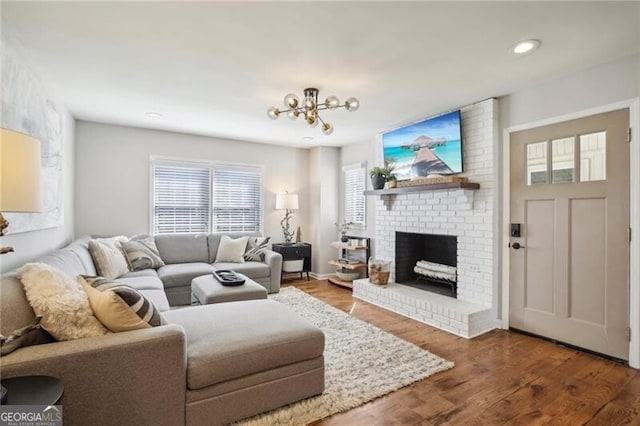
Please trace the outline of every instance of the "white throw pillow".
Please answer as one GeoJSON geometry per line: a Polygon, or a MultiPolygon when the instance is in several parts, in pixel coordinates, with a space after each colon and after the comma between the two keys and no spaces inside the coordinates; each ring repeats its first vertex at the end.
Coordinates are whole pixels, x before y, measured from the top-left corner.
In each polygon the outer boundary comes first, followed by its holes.
{"type": "Polygon", "coordinates": [[[103,335],[109,332],[94,315],[88,299],[87,294],[80,284],[56,268],[42,263],[29,263],[17,270],[17,275],[24,287],[27,298],[36,315],[42,316],[41,326],[58,340],[71,340],[103,335]]]}
{"type": "Polygon", "coordinates": [[[129,265],[121,247],[122,242],[127,241],[127,237],[116,237],[112,238],[91,239],[88,244],[88,248],[95,265],[97,273],[104,278],[111,279],[117,278],[129,272],[129,265]]]}
{"type": "Polygon", "coordinates": [[[247,236],[236,239],[235,240],[226,235],[223,235],[220,242],[217,253],[215,263],[221,262],[244,263],[244,258],[243,256],[245,252],[248,240],[247,236]]]}

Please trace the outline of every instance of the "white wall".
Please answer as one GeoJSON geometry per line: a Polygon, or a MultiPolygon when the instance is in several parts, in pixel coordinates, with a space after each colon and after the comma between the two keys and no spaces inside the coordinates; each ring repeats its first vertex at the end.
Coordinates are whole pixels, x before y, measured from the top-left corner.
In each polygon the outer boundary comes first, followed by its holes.
{"type": "Polygon", "coordinates": [[[340,164],[339,160],[340,154],[339,148],[331,147],[317,147],[310,150],[310,158],[309,176],[310,212],[310,237],[309,242],[313,244],[312,269],[315,274],[322,276],[334,273],[335,267],[328,264],[329,260],[336,258],[336,251],[328,246],[339,237],[335,224],[338,220],[340,183],[340,164]]]}
{"type": "Polygon", "coordinates": [[[500,111],[500,127],[504,128],[576,112],[633,98],[640,95],[640,54],[617,61],[581,71],[575,74],[533,86],[510,94],[499,99],[500,111]]]}
{"type": "Polygon", "coordinates": [[[48,133],[39,134],[38,130],[49,126],[60,127],[62,151],[62,164],[61,164],[63,208],[63,225],[53,228],[7,235],[0,239],[1,246],[12,246],[15,252],[0,256],[0,273],[7,272],[54,249],[64,246],[73,239],[74,217],[73,207],[74,201],[74,120],[67,110],[58,104],[51,96],[39,77],[21,55],[19,46],[3,33],[0,61],[3,67],[2,80],[2,127],[29,134],[40,140],[48,133]],[[9,63],[14,68],[11,73],[4,72],[9,63]],[[9,80],[8,75],[16,77],[9,80]]]}
{"type": "Polygon", "coordinates": [[[76,129],[76,222],[75,231],[78,236],[87,234],[102,235],[148,233],[150,229],[150,156],[155,155],[196,159],[204,159],[232,163],[240,163],[265,166],[264,183],[264,234],[272,237],[273,242],[283,241],[282,230],[279,223],[285,212],[275,210],[275,195],[286,191],[299,194],[300,210],[295,212],[290,226],[295,230],[299,224],[304,232],[308,229],[308,209],[309,203],[308,182],[309,154],[308,150],[191,135],[82,121],[78,121],[76,129]]]}

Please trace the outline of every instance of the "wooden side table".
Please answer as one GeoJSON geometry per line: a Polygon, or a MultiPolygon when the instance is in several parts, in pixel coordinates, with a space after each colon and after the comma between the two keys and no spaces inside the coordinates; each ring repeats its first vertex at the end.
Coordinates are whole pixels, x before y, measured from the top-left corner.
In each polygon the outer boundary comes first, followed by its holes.
{"type": "Polygon", "coordinates": [[[6,405],[56,405],[63,395],[64,387],[61,380],[50,376],[21,376],[2,380],[1,384],[7,389],[7,395],[6,405]]]}
{"type": "Polygon", "coordinates": [[[283,262],[287,260],[303,259],[303,265],[302,270],[299,271],[300,275],[301,279],[305,272],[307,276],[307,280],[309,280],[309,273],[311,270],[311,263],[312,245],[308,243],[297,243],[293,244],[279,243],[272,243],[272,250],[281,254],[283,258],[283,262]]]}

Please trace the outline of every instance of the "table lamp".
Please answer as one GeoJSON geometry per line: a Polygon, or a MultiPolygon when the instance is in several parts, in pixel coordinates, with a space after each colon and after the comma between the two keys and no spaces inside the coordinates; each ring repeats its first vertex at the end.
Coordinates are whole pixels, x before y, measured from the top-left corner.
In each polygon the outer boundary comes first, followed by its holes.
{"type": "Polygon", "coordinates": [[[298,195],[296,194],[289,194],[287,190],[284,194],[276,194],[276,210],[285,210],[285,215],[280,223],[283,230],[285,244],[291,244],[293,237],[293,232],[291,232],[290,227],[289,221],[292,215],[292,210],[296,210],[299,208],[298,195]]]}
{"type": "MultiPolygon", "coordinates": [[[[7,129],[0,129],[0,236],[4,236],[9,224],[3,216],[1,212],[38,212],[42,210],[41,184],[41,149],[39,141],[25,134],[7,129]]],[[[0,254],[5,254],[14,250],[10,247],[1,247],[0,254]]]]}

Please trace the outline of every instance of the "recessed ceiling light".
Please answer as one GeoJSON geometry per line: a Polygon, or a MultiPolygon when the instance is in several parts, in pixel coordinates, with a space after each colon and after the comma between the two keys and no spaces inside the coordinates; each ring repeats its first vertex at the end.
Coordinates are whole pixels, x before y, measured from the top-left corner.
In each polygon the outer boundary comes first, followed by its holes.
{"type": "Polygon", "coordinates": [[[305,140],[309,140],[307,141],[314,140],[314,137],[306,136],[301,139],[305,140]]]}
{"type": "Polygon", "coordinates": [[[540,46],[540,41],[535,39],[528,39],[530,40],[525,40],[517,43],[511,47],[510,51],[516,55],[520,55],[532,52],[540,46]]]}
{"type": "Polygon", "coordinates": [[[162,117],[162,114],[157,112],[146,112],[145,115],[151,118],[158,118],[162,117]]]}

